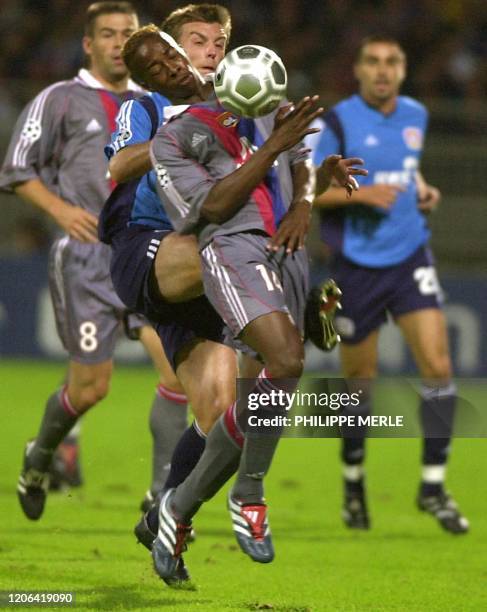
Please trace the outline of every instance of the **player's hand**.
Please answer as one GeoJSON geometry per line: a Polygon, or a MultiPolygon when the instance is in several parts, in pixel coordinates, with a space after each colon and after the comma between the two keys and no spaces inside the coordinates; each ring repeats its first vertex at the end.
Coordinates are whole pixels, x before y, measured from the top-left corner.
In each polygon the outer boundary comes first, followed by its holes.
{"type": "Polygon", "coordinates": [[[311,203],[306,200],[301,200],[297,202],[293,202],[287,212],[283,217],[277,231],[266,246],[266,250],[276,252],[284,245],[288,254],[301,249],[305,246],[305,241],[309,228],[311,212],[311,203]]]}
{"type": "Polygon", "coordinates": [[[421,212],[428,214],[435,211],[437,208],[441,199],[441,194],[439,190],[435,187],[428,184],[424,184],[418,191],[418,207],[421,212]]]}
{"type": "Polygon", "coordinates": [[[399,193],[406,190],[403,186],[395,184],[395,185],[376,184],[374,185],[362,186],[358,202],[364,205],[373,207],[388,211],[390,210],[396,200],[399,193]]]}
{"type": "Polygon", "coordinates": [[[345,188],[347,192],[348,197],[352,196],[353,191],[358,191],[359,185],[354,175],[367,176],[369,172],[363,168],[356,168],[355,166],[365,164],[361,158],[348,158],[344,159],[339,155],[329,155],[324,161],[322,165],[322,169],[328,182],[334,181],[337,185],[345,188]]]}
{"type": "Polygon", "coordinates": [[[96,216],[78,206],[74,206],[64,202],[59,204],[57,209],[53,216],[58,224],[73,238],[84,243],[98,243],[97,230],[98,220],[96,216]]]}
{"type": "Polygon", "coordinates": [[[316,104],[319,98],[318,96],[307,96],[295,105],[291,103],[280,108],[276,115],[275,120],[274,128],[267,142],[275,148],[279,153],[288,150],[303,140],[306,135],[319,132],[321,128],[309,128],[309,125],[320,115],[324,112],[324,108],[320,107],[316,109],[316,104]]]}

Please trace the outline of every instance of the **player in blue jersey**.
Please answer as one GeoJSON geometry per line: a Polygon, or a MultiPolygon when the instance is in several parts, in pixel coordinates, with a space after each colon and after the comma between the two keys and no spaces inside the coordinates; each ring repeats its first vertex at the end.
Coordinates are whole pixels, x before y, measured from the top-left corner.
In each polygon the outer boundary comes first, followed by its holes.
{"type": "MultiPolygon", "coordinates": [[[[400,329],[414,357],[423,381],[420,412],[425,435],[422,459],[422,475],[417,501],[419,508],[435,516],[444,528],[453,533],[466,533],[469,525],[444,487],[444,483],[456,397],[451,368],[445,319],[441,306],[441,294],[433,258],[428,244],[430,236],[426,215],[438,206],[440,192],[424,180],[419,169],[428,116],[425,107],[414,99],[398,95],[405,76],[406,57],[398,42],[388,37],[373,37],[362,41],[355,65],[355,75],[359,84],[359,93],[338,103],[324,118],[324,130],[308,144],[314,149],[314,161],[317,166],[331,153],[364,157],[370,174],[360,179],[361,189],[350,201],[344,198],[340,189],[332,188],[316,197],[315,205],[321,209],[323,238],[332,251],[332,272],[343,292],[343,311],[336,323],[342,338],[341,361],[344,376],[350,379],[368,379],[376,376],[379,330],[389,313],[400,329]]],[[[364,435],[343,439],[342,451],[345,497],[343,516],[347,526],[368,529],[369,523],[364,485],[364,435]]]]}
{"type": "MultiPolygon", "coordinates": [[[[120,183],[132,182],[123,186],[126,196],[130,201],[130,218],[147,227],[172,230],[172,226],[165,214],[155,190],[155,174],[151,169],[149,154],[149,144],[156,131],[171,115],[182,109],[171,106],[168,98],[157,92],[152,92],[136,100],[130,101],[123,105],[117,118],[117,128],[106,151],[110,161],[110,171],[113,178],[120,183]]],[[[231,32],[231,18],[228,10],[217,4],[186,5],[172,12],[164,21],[164,28],[182,44],[194,67],[203,75],[212,74],[223,57],[231,32]]],[[[170,234],[157,247],[153,244],[154,258],[164,261],[164,272],[158,275],[159,289],[166,300],[179,302],[196,297],[201,293],[200,266],[194,239],[170,234]]],[[[187,471],[203,450],[206,434],[219,413],[218,402],[214,394],[219,394],[226,405],[227,399],[217,385],[206,385],[203,389],[199,383],[201,372],[196,372],[190,367],[193,380],[198,383],[190,385],[185,375],[187,393],[198,416],[194,424],[185,431],[174,460],[169,484],[184,477],[187,471]]],[[[159,466],[158,475],[153,477],[151,488],[147,493],[142,509],[147,510],[156,494],[163,486],[169,474],[170,460],[177,437],[171,445],[164,441],[165,452],[159,466]]],[[[228,354],[229,348],[214,346],[215,372],[220,370],[222,381],[227,367],[235,361],[228,354]]],[[[167,372],[165,383],[172,393],[187,394],[174,372],[167,372]]],[[[175,337],[172,333],[171,346],[165,345],[172,363],[174,355],[175,337]]]]}

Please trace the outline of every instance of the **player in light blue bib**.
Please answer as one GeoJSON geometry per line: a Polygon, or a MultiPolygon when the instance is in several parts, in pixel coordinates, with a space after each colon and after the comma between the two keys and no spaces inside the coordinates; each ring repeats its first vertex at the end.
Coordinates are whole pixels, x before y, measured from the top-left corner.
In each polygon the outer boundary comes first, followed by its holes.
{"type": "MultiPolygon", "coordinates": [[[[317,197],[314,204],[320,209],[322,236],[332,252],[332,273],[343,293],[343,312],[335,323],[342,338],[341,361],[344,377],[359,379],[373,378],[376,374],[379,330],[389,313],[400,328],[411,350],[423,380],[420,414],[425,436],[422,461],[422,475],[417,502],[420,509],[434,515],[445,529],[453,533],[465,533],[468,529],[468,523],[444,488],[444,482],[457,392],[453,383],[445,319],[440,304],[440,288],[428,242],[430,234],[425,213],[435,210],[440,198],[440,191],[425,182],[419,171],[428,114],[424,106],[411,98],[398,95],[405,76],[406,57],[398,42],[388,37],[373,37],[362,42],[354,69],[359,85],[359,93],[338,103],[325,117],[321,132],[307,139],[318,167],[329,154],[363,158],[369,171],[368,176],[358,178],[360,189],[350,200],[338,188],[331,188],[317,197]]],[[[344,520],[349,527],[368,528],[369,522],[364,489],[364,430],[361,437],[344,438],[342,452],[345,487],[344,520]]],[[[368,401],[361,408],[365,414],[370,410],[368,401]]]]}

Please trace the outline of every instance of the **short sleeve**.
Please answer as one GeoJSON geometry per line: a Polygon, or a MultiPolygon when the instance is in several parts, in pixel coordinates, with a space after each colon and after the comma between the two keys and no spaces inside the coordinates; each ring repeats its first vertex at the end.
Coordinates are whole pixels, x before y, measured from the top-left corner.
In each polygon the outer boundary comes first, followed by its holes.
{"type": "Polygon", "coordinates": [[[39,177],[44,166],[49,163],[55,151],[57,142],[59,142],[63,105],[65,108],[66,92],[56,84],[44,90],[26,106],[16,122],[3,165],[0,174],[0,188],[11,192],[16,185],[39,177]]]}
{"type": "Polygon", "coordinates": [[[105,154],[109,160],[119,151],[127,146],[144,143],[151,139],[152,129],[152,119],[143,104],[137,99],[124,102],[121,107],[116,118],[116,130],[112,133],[111,143],[105,147],[105,154]]]}

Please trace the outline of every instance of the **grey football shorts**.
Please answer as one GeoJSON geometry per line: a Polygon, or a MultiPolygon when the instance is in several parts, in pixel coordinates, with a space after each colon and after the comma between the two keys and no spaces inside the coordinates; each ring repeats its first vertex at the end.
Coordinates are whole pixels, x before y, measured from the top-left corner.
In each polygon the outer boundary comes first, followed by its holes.
{"type": "Polygon", "coordinates": [[[114,291],[109,271],[111,252],[110,247],[102,243],[92,244],[82,243],[66,236],[56,241],[51,250],[49,260],[49,282],[57,330],[60,338],[71,360],[89,365],[100,363],[112,358],[116,342],[122,331],[124,321],[130,336],[137,335],[137,330],[149,323],[138,314],[129,314],[126,308],[114,291]]]}
{"type": "Polygon", "coordinates": [[[214,237],[211,243],[202,250],[203,276],[205,292],[209,300],[228,326],[235,339],[250,322],[263,315],[278,311],[288,314],[299,329],[303,331],[305,306],[309,287],[308,257],[305,248],[287,256],[283,247],[276,253],[268,253],[265,248],[269,240],[268,236],[262,233],[243,232],[238,234],[214,237]]]}

